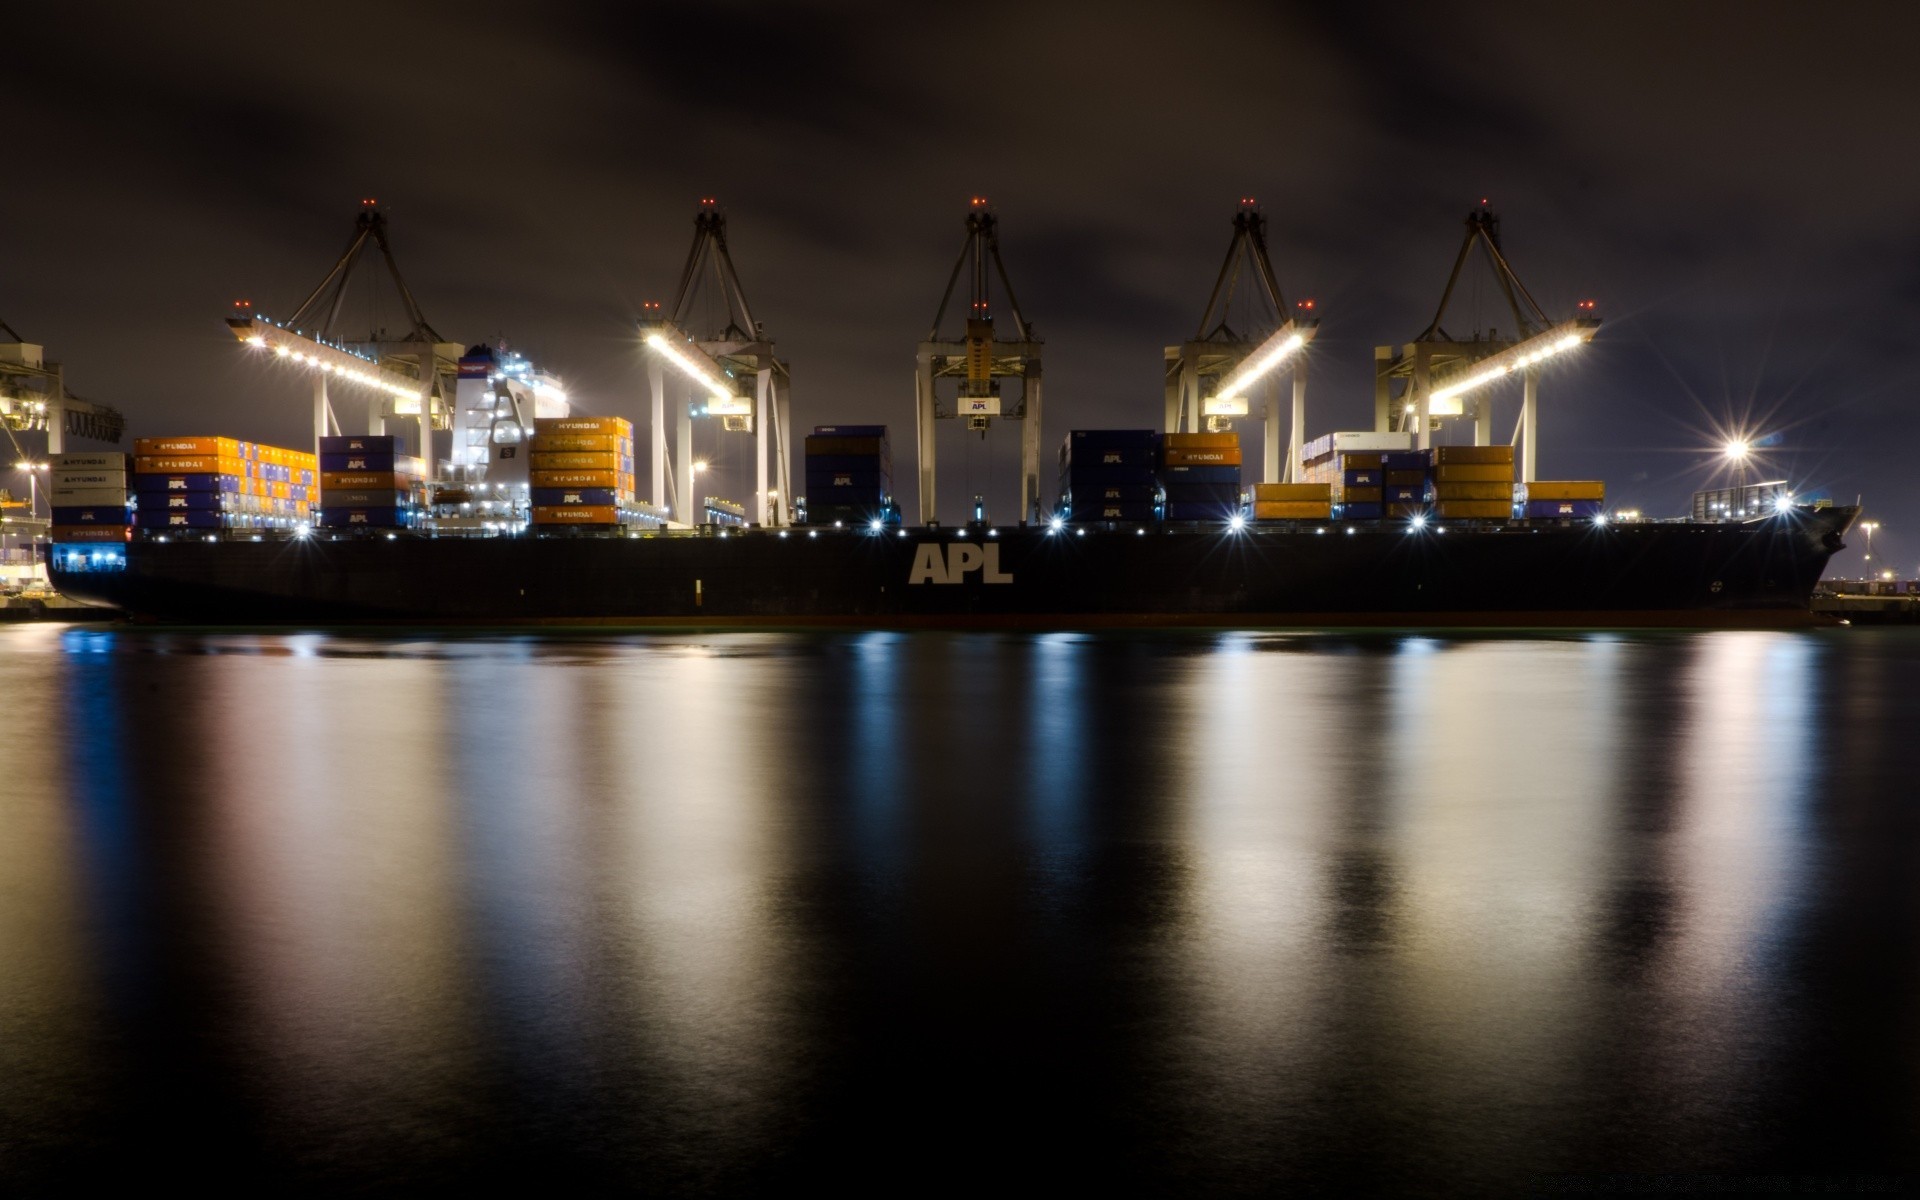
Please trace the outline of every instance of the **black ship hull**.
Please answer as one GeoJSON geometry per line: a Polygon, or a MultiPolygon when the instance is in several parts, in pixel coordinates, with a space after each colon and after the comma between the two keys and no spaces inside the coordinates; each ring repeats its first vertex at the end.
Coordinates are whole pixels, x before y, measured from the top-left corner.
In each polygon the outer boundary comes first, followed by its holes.
{"type": "Polygon", "coordinates": [[[1290,523],[1229,528],[1064,528],[733,531],[700,536],[444,538],[133,541],[122,570],[52,571],[63,593],[143,620],[195,624],[457,624],[966,626],[1307,625],[1789,625],[1814,623],[1809,594],[1857,513],[1855,509],[1800,509],[1744,524],[1528,524],[1290,523]]]}

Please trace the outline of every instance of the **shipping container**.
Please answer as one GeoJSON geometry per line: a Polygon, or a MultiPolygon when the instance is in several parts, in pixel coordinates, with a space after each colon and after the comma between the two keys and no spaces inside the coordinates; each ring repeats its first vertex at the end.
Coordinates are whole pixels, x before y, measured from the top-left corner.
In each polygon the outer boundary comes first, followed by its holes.
{"type": "Polygon", "coordinates": [[[1512,445],[1498,446],[1448,446],[1436,447],[1432,450],[1434,465],[1478,465],[1511,464],[1515,456],[1512,445]]]}
{"type": "Polygon", "coordinates": [[[1499,482],[1512,483],[1513,469],[1511,464],[1465,464],[1454,463],[1438,465],[1434,468],[1433,477],[1436,483],[1449,482],[1499,482]]]}
{"type": "Polygon", "coordinates": [[[1380,471],[1384,469],[1384,453],[1376,452],[1356,452],[1339,455],[1339,466],[1344,471],[1361,470],[1380,471]]]}
{"type": "Polygon", "coordinates": [[[134,524],[141,529],[169,529],[173,528],[215,530],[226,528],[229,514],[218,510],[203,509],[183,510],[149,509],[135,509],[134,524]]]}
{"type": "Polygon", "coordinates": [[[1168,446],[1163,451],[1163,464],[1167,466],[1196,465],[1242,465],[1242,452],[1238,447],[1222,448],[1203,447],[1187,448],[1168,446]]]}
{"type": "Polygon", "coordinates": [[[1332,490],[1329,484],[1319,483],[1257,483],[1252,486],[1253,499],[1256,503],[1267,502],[1285,502],[1330,503],[1332,490]]]}
{"type": "Polygon", "coordinates": [[[1432,465],[1430,451],[1409,450],[1405,451],[1391,451],[1382,453],[1380,466],[1385,470],[1392,471],[1409,471],[1426,472],[1432,465]]]}
{"type": "Polygon", "coordinates": [[[323,507],[318,516],[318,524],[321,528],[336,529],[368,528],[395,529],[412,526],[415,518],[414,509],[401,506],[388,507],[380,506],[356,507],[323,507]]]}
{"type": "Polygon", "coordinates": [[[1153,486],[1127,485],[1077,487],[1069,490],[1063,497],[1078,502],[1111,503],[1156,503],[1160,498],[1159,488],[1153,486]]]}
{"type": "Polygon", "coordinates": [[[607,452],[631,454],[633,449],[631,440],[615,434],[581,434],[541,433],[533,436],[528,443],[531,452],[607,452]]]}
{"type": "Polygon", "coordinates": [[[1198,503],[1238,507],[1241,501],[1242,491],[1238,484],[1167,483],[1163,487],[1164,499],[1169,503],[1198,503]]]}
{"type": "Polygon", "coordinates": [[[1384,502],[1391,504],[1423,504],[1427,498],[1425,485],[1413,486],[1397,486],[1389,484],[1382,489],[1384,502]]]}
{"type": "Polygon", "coordinates": [[[615,470],[581,470],[577,469],[561,470],[536,469],[531,471],[531,486],[536,487],[630,487],[630,478],[615,470]]]}
{"type": "Polygon", "coordinates": [[[1162,444],[1168,449],[1194,450],[1203,449],[1241,449],[1237,432],[1223,432],[1187,432],[1167,433],[1162,436],[1162,444]]]}
{"type": "Polygon", "coordinates": [[[870,438],[885,440],[888,436],[888,425],[816,425],[812,431],[813,435],[825,437],[870,438]]]}
{"type": "MultiPolygon", "coordinates": [[[[1102,465],[1083,465],[1076,463],[1058,477],[1063,487],[1079,484],[1095,485],[1154,486],[1156,469],[1149,463],[1116,466],[1102,465]]],[[[1237,472],[1237,468],[1196,468],[1196,470],[1225,470],[1237,472]]]]}
{"type": "Polygon", "coordinates": [[[599,506],[535,506],[532,510],[532,520],[535,524],[558,525],[612,525],[618,523],[618,510],[612,505],[599,506]]]}
{"type": "Polygon", "coordinates": [[[49,529],[49,540],[55,543],[68,542],[99,543],[125,542],[131,535],[128,526],[93,525],[81,526],[68,526],[52,525],[49,529]]]}
{"type": "Polygon", "coordinates": [[[633,430],[632,423],[625,418],[610,416],[599,417],[572,415],[567,417],[535,419],[534,428],[535,435],[558,434],[611,434],[631,439],[633,430]]]}
{"type": "Polygon", "coordinates": [[[63,471],[93,472],[97,471],[125,473],[131,469],[131,456],[122,452],[75,452],[49,455],[47,459],[51,473],[57,474],[63,471]]]}
{"type": "Polygon", "coordinates": [[[318,438],[318,448],[320,455],[344,453],[368,453],[405,454],[407,447],[400,437],[393,435],[330,435],[318,438]]]}
{"type": "Polygon", "coordinates": [[[1383,473],[1384,483],[1389,486],[1424,486],[1429,478],[1427,470],[1385,469],[1383,473]]]}
{"type": "Polygon", "coordinates": [[[123,498],[117,505],[57,505],[50,508],[51,523],[61,525],[98,525],[107,524],[125,526],[131,523],[132,509],[126,505],[123,498]]]}
{"type": "Polygon", "coordinates": [[[536,507],[582,506],[597,507],[615,507],[624,499],[615,489],[593,488],[537,488],[531,490],[530,503],[536,507]]]}
{"type": "Polygon", "coordinates": [[[242,444],[237,439],[214,436],[188,436],[184,437],[149,437],[135,439],[134,452],[137,457],[178,457],[243,459],[242,444]]]}
{"type": "Polygon", "coordinates": [[[163,493],[189,491],[204,491],[238,493],[243,482],[239,476],[210,473],[192,473],[188,474],[136,474],[133,478],[136,494],[143,496],[163,493]]]}
{"type": "Polygon", "coordinates": [[[1379,519],[1383,512],[1383,504],[1377,501],[1360,502],[1348,501],[1341,504],[1339,515],[1342,519],[1379,519]]]}
{"type": "Polygon", "coordinates": [[[1586,519],[1596,517],[1602,513],[1605,504],[1598,500],[1529,500],[1522,510],[1527,519],[1586,519]]]}
{"type": "MultiPolygon", "coordinates": [[[[324,506],[330,508],[404,507],[410,503],[409,492],[396,490],[364,489],[335,489],[324,494],[324,506]]],[[[436,498],[443,503],[449,503],[444,494],[436,498]]]]}
{"type": "Polygon", "coordinates": [[[221,456],[144,455],[136,457],[136,474],[210,473],[240,476],[245,473],[245,461],[236,457],[221,456]]]}
{"type": "Polygon", "coordinates": [[[808,457],[816,455],[850,455],[887,457],[888,451],[886,440],[880,437],[849,437],[810,435],[805,440],[805,452],[808,457]]]}
{"type": "Polygon", "coordinates": [[[1345,487],[1378,487],[1383,485],[1383,471],[1375,469],[1355,469],[1350,467],[1343,472],[1343,483],[1345,487]]]}
{"type": "Polygon", "coordinates": [[[49,488],[47,492],[51,506],[58,507],[115,505],[126,506],[129,501],[129,493],[126,487],[72,486],[62,485],[49,488]]]}
{"type": "Polygon", "coordinates": [[[1331,518],[1331,501],[1326,499],[1317,501],[1295,500],[1267,501],[1256,499],[1251,507],[1254,520],[1306,519],[1315,520],[1327,520],[1331,518]]]}
{"type": "Polygon", "coordinates": [[[1439,501],[1498,501],[1511,506],[1513,499],[1513,485],[1509,482],[1466,482],[1449,480],[1436,482],[1432,485],[1434,498],[1439,501]]]}
{"type": "Polygon", "coordinates": [[[1241,482],[1241,467],[1233,465],[1170,465],[1162,467],[1158,473],[1160,481],[1169,485],[1192,483],[1211,484],[1228,484],[1239,486],[1241,482]]]}
{"type": "Polygon", "coordinates": [[[1510,518],[1512,514],[1512,501],[1508,500],[1443,500],[1436,503],[1436,514],[1443,519],[1501,519],[1510,518]]]}
{"type": "Polygon", "coordinates": [[[321,485],[323,499],[327,492],[335,490],[362,490],[366,489],[408,491],[415,480],[404,473],[372,471],[368,472],[321,472],[321,485]]]}
{"type": "Polygon", "coordinates": [[[1157,518],[1157,506],[1150,502],[1116,503],[1104,503],[1096,501],[1075,501],[1068,508],[1066,519],[1076,522],[1100,521],[1151,522],[1157,518]]]}
{"type": "Polygon", "coordinates": [[[1570,500],[1605,501],[1605,483],[1600,481],[1535,481],[1525,485],[1527,501],[1551,501],[1570,500]]]}
{"type": "Polygon", "coordinates": [[[1348,487],[1343,490],[1342,499],[1344,503],[1379,503],[1384,501],[1384,491],[1382,487],[1348,487]]]}

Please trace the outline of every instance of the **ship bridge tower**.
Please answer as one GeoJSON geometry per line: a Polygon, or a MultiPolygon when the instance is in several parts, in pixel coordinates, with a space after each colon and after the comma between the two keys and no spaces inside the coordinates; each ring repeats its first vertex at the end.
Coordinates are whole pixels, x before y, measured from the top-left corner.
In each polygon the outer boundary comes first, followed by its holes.
{"type": "Polygon", "coordinates": [[[652,504],[663,511],[669,509],[668,490],[672,490],[671,510],[680,525],[705,524],[704,499],[696,494],[696,463],[693,456],[693,421],[705,417],[719,418],[724,432],[752,433],[755,440],[755,497],[752,520],[759,525],[787,525],[790,511],[790,366],[774,354],[774,342],[753,315],[728,247],[725,216],[714,198],[703,198],[694,219],[694,236],[671,307],[648,301],[637,325],[646,348],[651,400],[652,504]],[[666,427],[668,391],[675,394],[675,441],[669,474],[666,427]]]}
{"type": "Polygon", "coordinates": [[[1414,340],[1401,346],[1376,346],[1375,421],[1377,431],[1412,430],[1418,449],[1428,449],[1433,431],[1442,420],[1472,417],[1475,445],[1489,445],[1493,428],[1492,385],[1517,374],[1523,381],[1521,411],[1511,440],[1519,444],[1518,482],[1534,482],[1537,470],[1537,394],[1540,365],[1588,343],[1601,325],[1592,300],[1581,301],[1574,317],[1558,322],[1549,317],[1515,273],[1501,247],[1499,217],[1483,202],[1465,217],[1465,234],[1433,320],[1414,340]],[[1513,325],[1504,333],[1492,327],[1457,338],[1442,325],[1465,271],[1476,249],[1490,271],[1513,325]]]}
{"type": "Polygon", "coordinates": [[[985,435],[996,418],[1022,420],[1020,521],[1038,521],[1040,492],[1039,471],[1042,412],[1042,343],[1021,311],[1000,255],[996,217],[983,197],[973,197],[965,219],[967,236],[926,336],[917,349],[915,379],[920,524],[936,522],[936,421],[965,418],[967,429],[985,435]],[[967,310],[956,335],[941,331],[963,271],[968,277],[967,310]],[[1008,318],[997,326],[992,299],[992,280],[998,279],[1008,318]],[[1001,380],[1020,380],[1020,396],[1009,404],[1002,396],[1001,380]],[[939,383],[951,379],[958,385],[950,408],[938,396],[939,383]]]}
{"type": "Polygon", "coordinates": [[[15,454],[11,460],[28,458],[16,435],[22,432],[44,433],[48,454],[64,453],[64,438],[68,435],[117,444],[124,434],[125,420],[116,409],[82,399],[67,390],[63,365],[45,359],[43,346],[26,340],[4,321],[0,323],[0,430],[4,430],[15,454]]]}
{"type": "Polygon", "coordinates": [[[1233,220],[1233,236],[1195,335],[1183,344],[1165,347],[1166,432],[1221,430],[1250,414],[1249,390],[1285,369],[1292,373],[1292,409],[1284,463],[1277,397],[1273,388],[1267,388],[1263,409],[1264,479],[1268,482],[1290,482],[1297,476],[1304,439],[1306,368],[1304,348],[1317,332],[1318,320],[1312,299],[1289,309],[1268,254],[1265,218],[1252,197],[1243,198],[1233,220]]]}

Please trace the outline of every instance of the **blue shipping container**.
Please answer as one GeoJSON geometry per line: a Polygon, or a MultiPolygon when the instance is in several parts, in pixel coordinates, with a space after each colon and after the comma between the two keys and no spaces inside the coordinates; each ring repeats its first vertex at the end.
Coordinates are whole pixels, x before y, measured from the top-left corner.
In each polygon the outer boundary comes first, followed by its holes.
{"type": "Polygon", "coordinates": [[[320,455],[320,470],[326,472],[390,472],[395,470],[396,455],[392,450],[382,451],[348,452],[327,452],[320,455]]]}
{"type": "Polygon", "coordinates": [[[1358,502],[1356,503],[1347,503],[1339,507],[1338,516],[1344,519],[1378,519],[1383,515],[1384,505],[1378,502],[1358,502]]]}
{"type": "Polygon", "coordinates": [[[1383,481],[1382,471],[1374,469],[1353,469],[1344,472],[1344,482],[1346,486],[1381,486],[1383,481]]]}
{"type": "Polygon", "coordinates": [[[1211,521],[1226,520],[1242,510],[1238,504],[1169,501],[1164,506],[1165,518],[1170,521],[1211,521]]]}
{"type": "Polygon", "coordinates": [[[1077,502],[1118,503],[1156,503],[1160,498],[1158,489],[1151,486],[1127,485],[1087,485],[1073,487],[1065,493],[1077,502]]]}
{"type": "Polygon", "coordinates": [[[811,432],[816,436],[877,438],[884,439],[888,437],[888,425],[816,425],[811,432]]]}
{"type": "Polygon", "coordinates": [[[1071,430],[1066,444],[1073,452],[1084,449],[1129,448],[1151,448],[1157,445],[1161,435],[1153,429],[1112,429],[1108,430],[1071,430]]]}
{"type": "Polygon", "coordinates": [[[1241,467],[1231,465],[1199,465],[1195,466],[1161,466],[1158,471],[1158,477],[1164,483],[1170,485],[1183,483],[1204,484],[1230,484],[1237,487],[1241,481],[1241,467]]]}
{"type": "Polygon", "coordinates": [[[198,491],[156,494],[142,494],[139,507],[147,511],[179,511],[200,510],[213,511],[220,510],[239,500],[237,495],[221,492],[198,491]]]}
{"type": "Polygon", "coordinates": [[[1527,502],[1524,515],[1530,519],[1544,519],[1591,518],[1600,514],[1604,507],[1604,502],[1596,500],[1546,500],[1527,502]]]}
{"type": "Polygon", "coordinates": [[[1430,468],[1430,451],[1393,451],[1383,453],[1382,470],[1426,470],[1430,468]]]}
{"type": "Polygon", "coordinates": [[[345,453],[384,453],[390,455],[404,453],[404,444],[397,435],[336,435],[320,437],[318,449],[321,455],[345,453]]]}
{"type": "Polygon", "coordinates": [[[613,506],[617,504],[616,489],[598,488],[533,488],[531,492],[531,503],[536,506],[613,506]]]}
{"type": "Polygon", "coordinates": [[[206,509],[179,511],[136,509],[134,523],[138,528],[149,529],[184,528],[189,529],[218,529],[226,527],[228,516],[223,512],[206,509]]]}
{"type": "Polygon", "coordinates": [[[1118,485],[1123,486],[1154,486],[1154,469],[1148,464],[1115,466],[1083,465],[1077,463],[1059,474],[1063,486],[1087,485],[1092,486],[1118,485]]]}
{"type": "Polygon", "coordinates": [[[1103,521],[1150,522],[1156,519],[1158,507],[1150,503],[1105,503],[1085,501],[1073,501],[1065,515],[1066,519],[1076,522],[1103,521]]]}
{"type": "Polygon", "coordinates": [[[96,524],[124,526],[131,523],[130,515],[132,510],[126,507],[94,506],[57,506],[51,508],[51,522],[55,525],[71,525],[96,524]]]}
{"type": "Polygon", "coordinates": [[[1384,491],[1386,503],[1424,503],[1426,498],[1426,489],[1422,486],[1388,485],[1384,491]]]}
{"type": "Polygon", "coordinates": [[[320,514],[318,524],[324,528],[399,528],[411,524],[413,516],[412,510],[404,507],[388,507],[326,508],[320,514]]]}

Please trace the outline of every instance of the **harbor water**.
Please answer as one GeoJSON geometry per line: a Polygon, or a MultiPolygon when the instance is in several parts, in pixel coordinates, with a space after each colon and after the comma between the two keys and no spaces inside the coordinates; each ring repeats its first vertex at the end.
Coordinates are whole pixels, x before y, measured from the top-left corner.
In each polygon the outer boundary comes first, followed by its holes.
{"type": "Polygon", "coordinates": [[[1920,1156],[1919,634],[1904,630],[1673,633],[621,634],[567,636],[202,632],[78,625],[0,626],[7,766],[0,782],[0,1193],[34,1195],[166,1180],[288,1194],[429,1194],[511,1184],[666,1193],[1094,1189],[1142,1193],[1548,1194],[1644,1188],[1892,1190],[1920,1156]]]}

